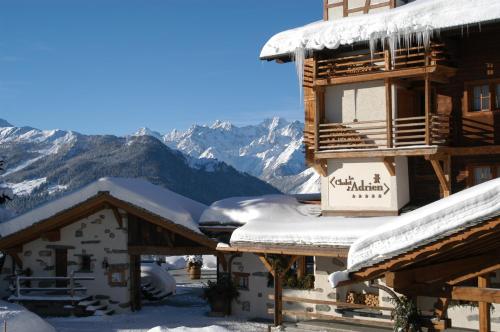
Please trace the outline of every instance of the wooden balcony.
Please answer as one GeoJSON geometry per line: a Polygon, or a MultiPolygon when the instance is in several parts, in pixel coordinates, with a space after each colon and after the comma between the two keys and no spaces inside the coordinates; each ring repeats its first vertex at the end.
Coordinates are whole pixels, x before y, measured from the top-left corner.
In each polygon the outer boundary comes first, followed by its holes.
{"type": "Polygon", "coordinates": [[[452,69],[449,67],[450,63],[444,44],[440,43],[432,43],[428,50],[423,46],[417,46],[408,48],[396,49],[392,59],[391,54],[388,50],[371,53],[368,51],[350,56],[336,57],[324,59],[317,59],[312,69],[314,74],[314,83],[317,85],[324,85],[348,83],[352,81],[361,80],[365,81],[391,77],[407,77],[438,72],[440,76],[450,76],[452,69]]]}
{"type": "Polygon", "coordinates": [[[319,124],[317,131],[317,136],[310,128],[305,131],[304,139],[307,146],[315,151],[317,158],[322,152],[349,151],[355,151],[361,149],[368,150],[414,148],[424,148],[434,146],[447,146],[450,142],[450,118],[446,115],[430,114],[428,117],[424,116],[401,118],[395,119],[389,122],[384,120],[361,121],[345,123],[325,123],[319,124]]]}

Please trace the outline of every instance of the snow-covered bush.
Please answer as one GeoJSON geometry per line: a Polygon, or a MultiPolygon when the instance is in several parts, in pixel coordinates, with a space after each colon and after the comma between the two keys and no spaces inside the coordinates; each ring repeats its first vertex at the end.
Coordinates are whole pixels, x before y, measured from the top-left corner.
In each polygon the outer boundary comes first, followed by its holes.
{"type": "Polygon", "coordinates": [[[176,288],[176,282],[174,278],[166,270],[155,263],[141,263],[141,279],[142,283],[150,283],[156,288],[162,291],[165,295],[170,294],[175,294],[176,288]]]}
{"type": "Polygon", "coordinates": [[[203,259],[202,255],[188,255],[186,258],[188,267],[199,267],[201,268],[203,264],[203,259]]]}

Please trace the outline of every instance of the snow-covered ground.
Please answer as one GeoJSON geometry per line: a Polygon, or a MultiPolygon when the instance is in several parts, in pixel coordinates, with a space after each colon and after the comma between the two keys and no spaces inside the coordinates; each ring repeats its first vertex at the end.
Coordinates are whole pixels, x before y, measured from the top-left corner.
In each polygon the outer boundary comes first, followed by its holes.
{"type": "Polygon", "coordinates": [[[162,332],[166,331],[185,332],[219,332],[234,331],[238,332],[263,331],[267,331],[267,324],[261,323],[249,322],[231,317],[208,317],[207,314],[209,310],[208,306],[189,306],[185,307],[164,305],[165,306],[146,306],[139,312],[109,316],[97,316],[82,318],[51,318],[46,320],[60,332],[162,332]]]}

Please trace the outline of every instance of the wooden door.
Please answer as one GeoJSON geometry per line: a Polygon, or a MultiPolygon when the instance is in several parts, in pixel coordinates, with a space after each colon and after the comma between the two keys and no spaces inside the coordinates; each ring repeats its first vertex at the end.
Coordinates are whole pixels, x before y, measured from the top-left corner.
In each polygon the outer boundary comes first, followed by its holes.
{"type": "MultiPolygon", "coordinates": [[[[68,265],[67,254],[67,249],[55,249],[55,267],[56,277],[67,277],[67,269],[68,265]]],[[[57,287],[66,287],[67,283],[67,281],[57,281],[56,284],[57,287]]]]}

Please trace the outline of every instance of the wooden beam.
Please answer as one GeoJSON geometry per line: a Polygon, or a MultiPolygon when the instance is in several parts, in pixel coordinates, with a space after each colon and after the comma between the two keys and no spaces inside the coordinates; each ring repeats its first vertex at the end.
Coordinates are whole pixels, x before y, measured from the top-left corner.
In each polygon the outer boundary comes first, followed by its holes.
{"type": "Polygon", "coordinates": [[[500,154],[500,145],[490,145],[486,146],[466,147],[451,147],[445,148],[446,152],[450,154],[452,156],[461,156],[484,155],[489,155],[500,154]]]}
{"type": "MultiPolygon", "coordinates": [[[[491,330],[490,303],[482,301],[479,304],[479,332],[490,332],[491,330]]],[[[486,274],[478,277],[478,285],[479,289],[484,289],[489,287],[489,278],[486,274]]]]}
{"type": "Polygon", "coordinates": [[[376,149],[356,149],[337,151],[331,151],[319,152],[315,153],[315,159],[334,159],[357,158],[387,157],[404,156],[427,156],[437,154],[442,152],[443,147],[433,146],[430,147],[426,146],[421,146],[423,147],[408,149],[402,149],[396,148],[388,149],[384,148],[376,149]]]}
{"type": "Polygon", "coordinates": [[[450,194],[450,187],[449,176],[446,175],[441,166],[440,162],[437,160],[431,159],[429,160],[435,172],[440,184],[442,192],[444,197],[448,197],[450,194]]]}
{"type": "Polygon", "coordinates": [[[282,274],[275,271],[274,275],[274,325],[277,326],[281,326],[283,322],[283,311],[282,288],[282,274]]]}
{"type": "Polygon", "coordinates": [[[471,280],[479,277],[482,275],[484,275],[500,270],[500,264],[497,264],[486,268],[484,268],[478,271],[461,276],[447,281],[448,284],[452,285],[456,285],[465,281],[471,280]]]}
{"type": "Polygon", "coordinates": [[[430,146],[431,142],[431,131],[430,127],[431,115],[431,92],[432,94],[431,87],[430,77],[427,73],[424,80],[425,82],[425,92],[424,90],[425,96],[425,144],[430,146]]]}
{"type": "Polygon", "coordinates": [[[436,72],[438,66],[428,66],[426,67],[407,69],[394,70],[375,73],[341,77],[322,79],[315,80],[314,85],[317,86],[325,86],[345,84],[355,83],[378,80],[383,80],[387,78],[398,78],[419,77],[436,72]]]}
{"type": "Polygon", "coordinates": [[[438,298],[438,299],[435,305],[434,306],[434,313],[436,317],[440,320],[441,320],[445,319],[450,301],[450,299],[448,298],[438,298]]]}
{"type": "Polygon", "coordinates": [[[385,157],[383,160],[384,164],[388,171],[390,175],[391,176],[395,176],[396,174],[395,158],[393,157],[385,157]]]}
{"type": "Polygon", "coordinates": [[[463,287],[462,287],[456,286],[452,288],[451,298],[455,300],[470,301],[482,302],[493,303],[500,303],[500,289],[488,288],[463,287]]]}
{"type": "Polygon", "coordinates": [[[21,268],[23,267],[23,262],[20,257],[18,253],[16,252],[12,252],[6,251],[7,254],[11,256],[15,263],[16,264],[21,268]]]}
{"type": "Polygon", "coordinates": [[[303,247],[271,245],[257,244],[252,245],[234,244],[228,247],[218,247],[216,251],[225,252],[236,252],[245,253],[245,252],[257,254],[274,254],[287,255],[310,256],[333,257],[340,257],[344,258],[347,257],[349,247],[321,247],[303,246],[303,247]]]}
{"type": "MultiPolygon", "coordinates": [[[[389,77],[385,80],[385,91],[386,113],[386,123],[387,137],[387,141],[386,145],[388,149],[393,147],[393,120],[392,111],[393,113],[392,104],[392,83],[389,77]]],[[[387,59],[386,62],[388,61],[387,59]]]]}
{"type": "Polygon", "coordinates": [[[488,254],[450,261],[446,262],[442,262],[414,269],[391,272],[386,273],[386,285],[398,291],[404,292],[404,289],[415,283],[428,283],[445,282],[452,279],[469,275],[471,271],[477,271],[482,269],[500,264],[500,251],[495,251],[488,254]]]}
{"type": "Polygon", "coordinates": [[[262,263],[263,263],[264,267],[268,270],[268,272],[272,274],[274,278],[274,270],[272,266],[264,255],[257,255],[262,263]]]}
{"type": "Polygon", "coordinates": [[[129,245],[128,250],[129,254],[134,255],[162,255],[167,256],[190,255],[196,255],[200,254],[211,255],[216,255],[217,251],[203,246],[197,247],[175,247],[151,246],[147,246],[129,245]]]}
{"type": "Polygon", "coordinates": [[[123,219],[117,208],[113,206],[110,207],[117,222],[119,226],[119,228],[123,228],[123,219]]]}
{"type": "Polygon", "coordinates": [[[329,15],[328,17],[329,13],[328,12],[329,8],[328,4],[328,0],[323,0],[323,19],[324,21],[328,21],[329,19],[329,15]]]}
{"type": "Polygon", "coordinates": [[[218,257],[220,266],[221,266],[224,272],[228,272],[228,266],[227,261],[224,254],[219,252],[215,255],[218,257]]]}

